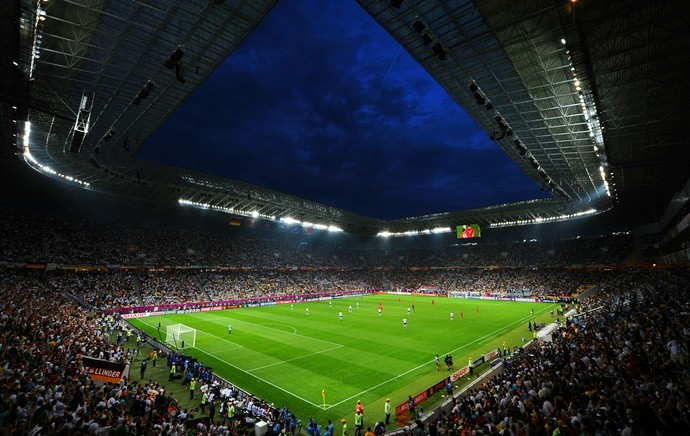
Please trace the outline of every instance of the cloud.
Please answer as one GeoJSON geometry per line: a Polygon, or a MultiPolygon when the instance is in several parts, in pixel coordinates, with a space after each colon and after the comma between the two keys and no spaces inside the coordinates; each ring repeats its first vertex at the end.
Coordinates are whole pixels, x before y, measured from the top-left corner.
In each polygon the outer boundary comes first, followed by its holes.
{"type": "Polygon", "coordinates": [[[386,219],[476,207],[528,199],[543,195],[540,191],[406,51],[361,8],[353,2],[279,2],[254,31],[143,146],[137,156],[251,183],[373,217],[386,219]]]}

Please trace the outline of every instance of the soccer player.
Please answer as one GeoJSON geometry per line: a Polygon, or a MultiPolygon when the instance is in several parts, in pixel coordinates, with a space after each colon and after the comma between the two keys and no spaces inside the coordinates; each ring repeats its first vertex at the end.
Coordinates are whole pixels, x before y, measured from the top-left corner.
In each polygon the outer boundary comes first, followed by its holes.
{"type": "Polygon", "coordinates": [[[411,312],[411,308],[409,307],[408,306],[407,310],[408,316],[411,312]]]}
{"type": "Polygon", "coordinates": [[[435,357],[435,362],[437,369],[437,371],[440,371],[440,361],[439,356],[437,353],[435,357]]]}
{"type": "Polygon", "coordinates": [[[349,312],[352,313],[352,305],[349,305],[349,312]]]}
{"type": "Polygon", "coordinates": [[[231,335],[232,333],[232,325],[228,325],[228,335],[231,335]]]}
{"type": "Polygon", "coordinates": [[[450,320],[452,321],[454,318],[454,313],[452,312],[450,312],[450,320]]]}
{"type": "Polygon", "coordinates": [[[339,319],[342,320],[343,318],[343,314],[341,310],[339,313],[339,319]]]}
{"type": "Polygon", "coordinates": [[[378,309],[378,316],[380,317],[382,314],[382,309],[380,306],[378,309]]]}
{"type": "Polygon", "coordinates": [[[403,324],[406,329],[407,326],[407,318],[403,318],[403,324]]]}
{"type": "Polygon", "coordinates": [[[309,310],[310,309],[306,308],[306,313],[307,317],[309,314],[309,310]]]}

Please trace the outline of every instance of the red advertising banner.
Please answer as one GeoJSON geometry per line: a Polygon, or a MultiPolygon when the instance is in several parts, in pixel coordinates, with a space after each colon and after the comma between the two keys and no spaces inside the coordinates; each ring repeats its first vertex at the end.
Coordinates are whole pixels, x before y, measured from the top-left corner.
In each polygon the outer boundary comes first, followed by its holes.
{"type": "Polygon", "coordinates": [[[499,355],[499,353],[498,349],[496,349],[488,353],[484,356],[486,360],[487,361],[499,355]]]}
{"type": "Polygon", "coordinates": [[[451,380],[454,381],[455,381],[461,377],[469,373],[469,368],[470,367],[466,366],[457,371],[451,375],[451,380]]]}
{"type": "MultiPolygon", "coordinates": [[[[418,394],[413,398],[414,402],[415,406],[416,405],[422,402],[427,399],[428,395],[426,390],[418,394]]],[[[407,401],[404,401],[404,402],[397,406],[396,407],[396,416],[400,415],[405,412],[409,410],[407,401]]]]}

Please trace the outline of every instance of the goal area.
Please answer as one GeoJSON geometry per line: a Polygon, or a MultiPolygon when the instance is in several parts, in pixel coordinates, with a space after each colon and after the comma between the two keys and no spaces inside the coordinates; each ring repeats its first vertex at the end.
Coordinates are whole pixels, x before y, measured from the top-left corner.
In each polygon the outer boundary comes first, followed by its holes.
{"type": "Polygon", "coordinates": [[[186,348],[195,347],[196,337],[196,329],[190,327],[183,324],[174,324],[166,327],[166,335],[165,342],[179,349],[186,348]]]}

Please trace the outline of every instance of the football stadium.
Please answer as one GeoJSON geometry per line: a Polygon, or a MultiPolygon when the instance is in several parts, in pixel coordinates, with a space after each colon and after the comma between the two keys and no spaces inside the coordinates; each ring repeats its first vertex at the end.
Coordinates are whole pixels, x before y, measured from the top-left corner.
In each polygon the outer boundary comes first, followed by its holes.
{"type": "Polygon", "coordinates": [[[4,187],[0,203],[0,432],[21,435],[306,435],[310,436],[635,435],[685,435],[690,424],[689,330],[690,238],[690,146],[682,131],[689,125],[690,1],[501,0],[1,0],[0,5],[0,176],[4,187]]]}

